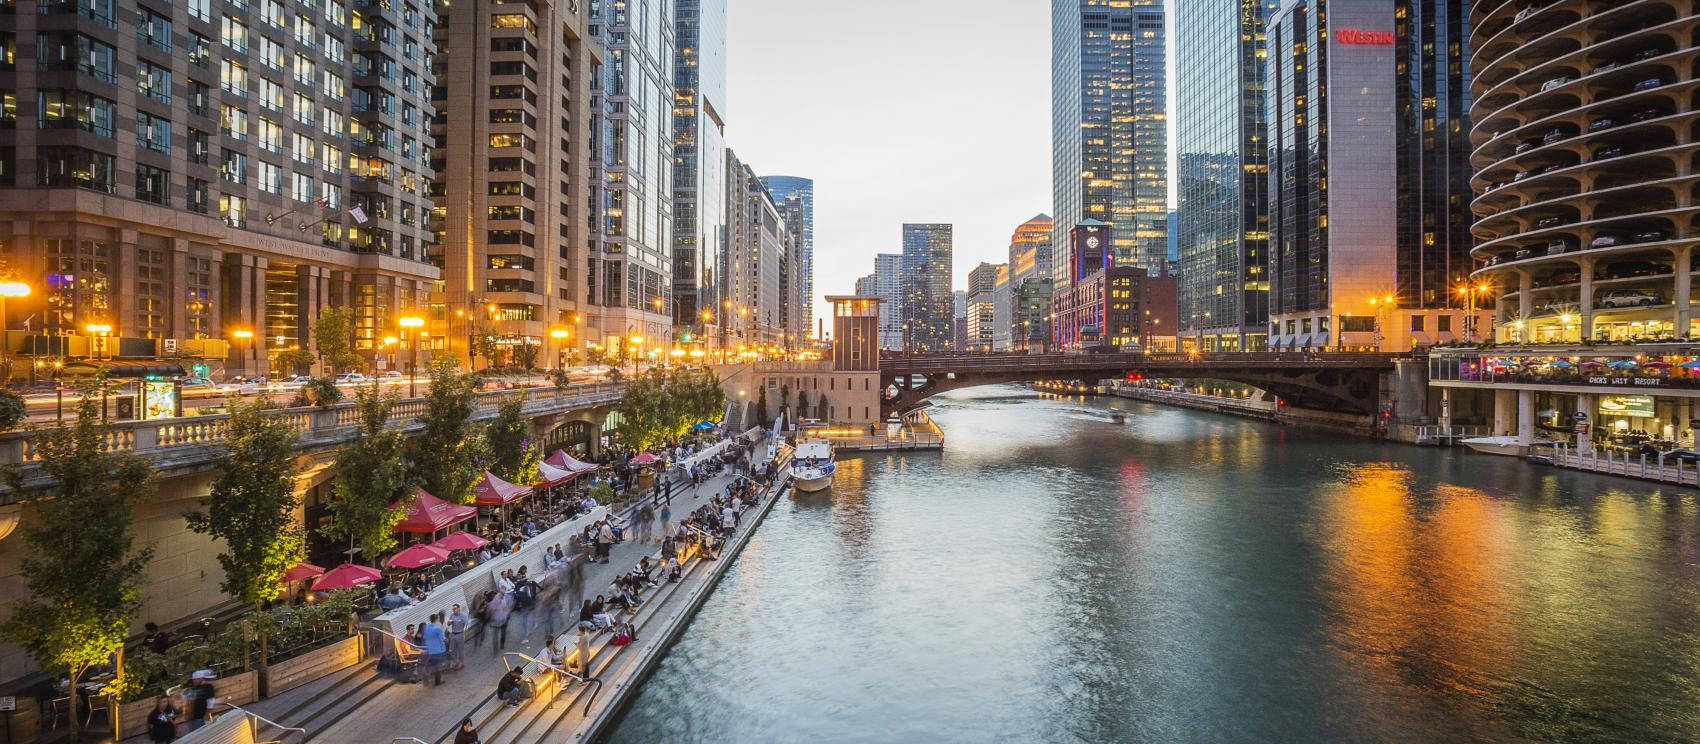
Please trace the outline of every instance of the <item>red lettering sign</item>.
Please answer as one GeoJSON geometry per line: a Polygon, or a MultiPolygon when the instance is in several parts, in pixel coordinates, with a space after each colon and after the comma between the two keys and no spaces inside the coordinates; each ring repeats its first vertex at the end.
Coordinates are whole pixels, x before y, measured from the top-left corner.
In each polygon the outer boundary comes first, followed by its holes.
{"type": "Polygon", "coordinates": [[[1338,43],[1352,45],[1392,45],[1394,41],[1394,34],[1389,31],[1372,31],[1350,28],[1344,28],[1333,31],[1334,38],[1338,43]]]}

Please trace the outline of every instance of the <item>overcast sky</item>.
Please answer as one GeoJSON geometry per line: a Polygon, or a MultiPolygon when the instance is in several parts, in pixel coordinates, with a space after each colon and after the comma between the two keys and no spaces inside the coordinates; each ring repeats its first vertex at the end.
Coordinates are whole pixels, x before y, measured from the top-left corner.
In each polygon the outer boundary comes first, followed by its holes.
{"type": "MultiPolygon", "coordinates": [[[[1050,207],[1049,0],[729,0],[727,141],[741,159],[762,175],[794,175],[815,179],[815,294],[852,292],[856,277],[872,272],[875,252],[900,252],[902,222],[953,222],[956,287],[964,287],[967,272],[981,261],[1003,262],[1013,227],[1050,207]]],[[[816,315],[825,318],[824,304],[817,300],[816,315]]]]}
{"type": "Polygon", "coordinates": [[[794,175],[815,179],[815,259],[816,317],[827,317],[822,294],[853,292],[855,278],[872,272],[874,253],[900,251],[902,222],[954,223],[954,285],[963,289],[968,272],[982,261],[1003,263],[1012,229],[1036,214],[1051,212],[1050,123],[1050,0],[729,0],[727,140],[742,160],[762,175],[794,175]]]}

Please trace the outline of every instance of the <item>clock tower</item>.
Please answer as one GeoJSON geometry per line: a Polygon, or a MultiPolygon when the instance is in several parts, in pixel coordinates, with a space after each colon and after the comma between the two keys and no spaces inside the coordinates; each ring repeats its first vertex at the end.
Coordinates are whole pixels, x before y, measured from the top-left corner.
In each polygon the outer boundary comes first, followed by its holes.
{"type": "Polygon", "coordinates": [[[1069,231],[1067,245],[1069,256],[1069,283],[1075,283],[1112,265],[1110,225],[1096,220],[1089,219],[1076,225],[1069,231]]]}

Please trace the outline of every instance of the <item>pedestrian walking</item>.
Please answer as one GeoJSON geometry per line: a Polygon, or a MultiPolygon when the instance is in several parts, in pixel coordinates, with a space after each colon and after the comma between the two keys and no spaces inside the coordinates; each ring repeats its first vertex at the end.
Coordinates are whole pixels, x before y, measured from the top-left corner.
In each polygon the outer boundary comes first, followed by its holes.
{"type": "Polygon", "coordinates": [[[669,503],[662,506],[659,513],[660,523],[660,534],[664,537],[668,534],[671,526],[671,512],[669,503]]]}
{"type": "Polygon", "coordinates": [[[511,595],[497,592],[491,600],[487,609],[489,616],[487,624],[491,632],[493,647],[493,655],[500,655],[505,648],[507,637],[507,627],[514,605],[514,600],[511,595]]]}
{"type": "Polygon", "coordinates": [[[427,674],[431,677],[431,685],[442,685],[442,669],[447,659],[447,634],[441,622],[443,618],[442,613],[437,613],[429,618],[423,630],[423,637],[426,656],[426,672],[421,676],[422,682],[427,674]]]}
{"type": "Polygon", "coordinates": [[[518,582],[513,595],[514,612],[518,614],[521,626],[521,637],[522,643],[528,640],[533,620],[533,613],[537,606],[538,586],[535,582],[523,579],[518,582]]]}

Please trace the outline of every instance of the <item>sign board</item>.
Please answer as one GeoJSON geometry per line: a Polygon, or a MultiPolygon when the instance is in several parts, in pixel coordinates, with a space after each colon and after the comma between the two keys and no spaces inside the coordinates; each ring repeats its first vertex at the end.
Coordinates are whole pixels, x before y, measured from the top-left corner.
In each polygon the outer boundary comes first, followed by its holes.
{"type": "Polygon", "coordinates": [[[1654,400],[1651,396],[1635,395],[1624,395],[1622,396],[1602,396],[1599,403],[1599,407],[1601,415],[1615,415],[1644,418],[1651,418],[1655,416],[1655,407],[1654,400]]]}
{"type": "Polygon", "coordinates": [[[13,696],[4,696],[0,698],[0,711],[16,711],[16,698],[13,696]]]}
{"type": "Polygon", "coordinates": [[[204,362],[198,362],[193,364],[191,369],[193,376],[205,378],[210,374],[210,368],[208,364],[204,362]]]}
{"type": "Polygon", "coordinates": [[[130,420],[136,418],[136,400],[135,396],[120,396],[115,399],[115,417],[120,420],[130,420]]]}
{"type": "Polygon", "coordinates": [[[1575,420],[1580,421],[1587,421],[1588,415],[1584,412],[1579,411],[1574,414],[1575,420]]]}
{"type": "Polygon", "coordinates": [[[1574,432],[1579,435],[1586,435],[1589,430],[1589,425],[1585,423],[1579,423],[1574,426],[1574,432]]]}
{"type": "Polygon", "coordinates": [[[173,338],[162,339],[162,353],[165,355],[174,355],[178,353],[178,340],[173,338]]]}
{"type": "Polygon", "coordinates": [[[142,419],[150,420],[178,417],[180,410],[180,397],[178,385],[175,381],[146,380],[141,383],[142,401],[142,419]]]}

